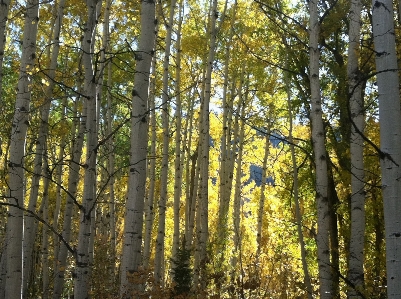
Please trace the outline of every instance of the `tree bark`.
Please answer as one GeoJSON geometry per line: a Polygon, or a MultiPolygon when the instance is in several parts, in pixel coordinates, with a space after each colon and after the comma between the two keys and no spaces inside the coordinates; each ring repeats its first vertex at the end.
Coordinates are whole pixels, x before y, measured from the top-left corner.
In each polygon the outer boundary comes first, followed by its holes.
{"type": "Polygon", "coordinates": [[[148,269],[150,265],[150,261],[152,238],[152,234],[153,226],[155,215],[154,209],[155,205],[156,174],[156,155],[157,127],[155,105],[155,95],[156,67],[156,56],[154,56],[152,60],[152,64],[151,68],[153,73],[153,75],[150,81],[149,109],[150,119],[150,154],[148,164],[148,170],[149,186],[147,195],[145,199],[145,220],[144,237],[143,260],[143,265],[144,269],[148,269]]]}
{"type": "MultiPolygon", "coordinates": [[[[27,209],[35,214],[39,191],[39,187],[42,171],[42,162],[45,154],[46,142],[49,129],[49,120],[51,101],[55,84],[54,78],[56,74],[57,62],[60,47],[59,40],[62,22],[65,0],[61,0],[58,6],[56,18],[54,25],[52,46],[48,76],[48,85],[45,91],[45,103],[40,109],[40,116],[41,120],[38,137],[36,141],[36,149],[34,161],[34,167],[32,179],[30,196],[27,209]]],[[[25,217],[24,222],[23,262],[23,296],[26,298],[33,265],[32,263],[35,238],[37,234],[37,221],[32,214],[28,213],[25,217]]]]}
{"type": "Polygon", "coordinates": [[[96,171],[98,138],[97,133],[98,128],[96,90],[96,85],[94,81],[95,74],[92,65],[93,41],[93,35],[96,27],[97,19],[97,0],[87,0],[87,21],[83,41],[83,54],[82,58],[84,70],[84,87],[83,94],[85,95],[86,109],[86,138],[86,155],[83,194],[82,204],[80,208],[80,219],[78,235],[78,243],[76,251],[76,262],[74,282],[74,299],[86,299],[89,295],[90,286],[89,285],[89,278],[91,263],[91,254],[93,245],[91,241],[93,234],[92,225],[96,202],[96,171]]]}
{"type": "Polygon", "coordinates": [[[162,105],[162,116],[163,136],[162,159],[161,164],[160,187],[160,196],[158,206],[158,230],[156,242],[154,272],[154,276],[156,284],[164,285],[164,275],[163,271],[164,267],[164,251],[165,229],[165,223],[167,199],[167,194],[169,158],[169,129],[170,125],[169,112],[170,93],[169,88],[169,68],[171,48],[172,31],[174,19],[174,15],[176,0],[171,0],[170,7],[169,19],[166,30],[164,59],[163,64],[163,70],[162,105]]]}
{"type": "Polygon", "coordinates": [[[400,219],[401,211],[401,203],[400,199],[401,191],[400,169],[401,161],[401,120],[399,86],[398,70],[394,26],[393,2],[388,0],[372,0],[373,34],[376,58],[377,83],[379,98],[380,142],[381,153],[380,158],[382,178],[382,186],[384,210],[386,249],[387,283],[387,294],[389,299],[396,298],[401,298],[401,223],[400,219]]]}
{"type": "Polygon", "coordinates": [[[330,233],[330,223],[328,205],[328,185],[327,162],[325,143],[325,135],[320,88],[319,69],[319,61],[320,53],[318,45],[319,33],[318,4],[318,0],[309,0],[310,21],[309,36],[310,74],[309,78],[310,82],[311,96],[311,111],[310,115],[312,130],[312,139],[314,155],[316,182],[316,198],[318,223],[317,242],[319,277],[319,291],[321,299],[332,298],[332,283],[330,261],[329,239],[330,233]]]}
{"type": "MultiPolygon", "coordinates": [[[[219,209],[217,231],[216,235],[217,237],[216,241],[217,245],[216,249],[219,256],[217,263],[218,271],[224,271],[222,267],[225,258],[224,254],[228,238],[228,215],[231,198],[232,185],[234,164],[232,162],[232,146],[231,133],[232,129],[230,120],[232,116],[232,100],[234,96],[234,89],[230,97],[228,94],[230,58],[232,41],[234,33],[234,26],[236,18],[237,1],[235,1],[233,5],[233,10],[231,18],[229,35],[226,42],[224,69],[224,78],[222,100],[223,112],[221,146],[221,158],[219,176],[219,209]]],[[[235,76],[233,76],[233,90],[235,85],[235,76]]]]}
{"type": "Polygon", "coordinates": [[[348,298],[353,299],[360,299],[363,297],[359,294],[364,290],[364,252],[365,218],[365,202],[364,179],[363,139],[364,123],[363,83],[361,79],[359,67],[359,55],[361,19],[362,2],[359,0],[351,0],[349,37],[348,60],[347,70],[349,89],[351,128],[351,138],[350,143],[351,165],[351,223],[348,278],[352,285],[348,292],[348,298]]]}
{"type": "Polygon", "coordinates": [[[25,143],[29,120],[31,91],[30,92],[31,77],[30,73],[33,69],[36,59],[36,46],[37,32],[39,17],[39,2],[36,0],[27,1],[25,17],[20,69],[19,75],[17,96],[10,140],[9,183],[9,207],[6,238],[7,248],[7,271],[5,289],[5,298],[17,298],[21,297],[22,285],[22,249],[23,227],[23,214],[25,187],[24,158],[25,154],[25,143]]]}
{"type": "Polygon", "coordinates": [[[141,263],[141,256],[142,234],[144,204],[146,175],[146,166],[148,131],[148,111],[147,107],[150,69],[152,57],[154,55],[155,33],[155,4],[153,0],[142,1],[141,8],[141,34],[139,42],[139,48],[136,54],[137,63],[132,96],[131,151],[129,175],[128,196],[126,204],[126,211],[124,224],[122,256],[121,259],[121,270],[120,297],[131,298],[133,289],[132,284],[129,280],[130,276],[139,270],[141,263]]]}
{"type": "Polygon", "coordinates": [[[194,270],[199,274],[199,280],[201,289],[205,289],[207,281],[206,267],[207,259],[207,246],[209,238],[208,217],[208,203],[209,163],[210,131],[209,114],[209,110],[211,94],[211,84],[216,43],[217,33],[216,25],[218,16],[217,5],[219,0],[213,0],[212,6],[210,12],[211,16],[210,29],[210,37],[209,52],[206,66],[205,85],[205,89],[202,98],[202,110],[200,133],[200,150],[199,154],[200,160],[200,171],[198,207],[200,225],[198,233],[199,268],[194,270]]]}

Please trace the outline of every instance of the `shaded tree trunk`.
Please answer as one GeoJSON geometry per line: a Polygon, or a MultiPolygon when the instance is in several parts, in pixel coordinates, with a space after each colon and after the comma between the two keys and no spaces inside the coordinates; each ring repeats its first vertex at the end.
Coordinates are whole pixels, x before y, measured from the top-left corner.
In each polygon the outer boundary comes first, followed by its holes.
{"type": "Polygon", "coordinates": [[[150,80],[150,93],[149,97],[150,131],[150,153],[148,165],[148,170],[149,186],[147,196],[145,200],[145,220],[144,237],[143,260],[143,265],[144,269],[148,269],[150,264],[150,260],[152,239],[152,235],[153,225],[155,214],[154,209],[155,205],[156,173],[156,147],[157,135],[156,133],[157,127],[155,105],[155,95],[156,67],[156,56],[154,56],[152,60],[152,67],[151,67],[153,74],[152,78],[150,80]]]}
{"type": "Polygon", "coordinates": [[[171,0],[170,7],[169,19],[166,30],[164,59],[163,64],[163,72],[162,109],[163,144],[162,151],[161,171],[160,182],[160,196],[158,206],[158,230],[156,242],[154,272],[154,276],[156,284],[164,285],[164,251],[165,229],[165,222],[167,199],[167,194],[169,158],[169,147],[170,133],[169,129],[170,125],[169,112],[170,102],[169,79],[169,69],[172,33],[176,0],[171,0]]]}
{"type": "Polygon", "coordinates": [[[40,214],[44,222],[42,226],[42,236],[41,253],[42,281],[42,286],[41,291],[43,299],[49,299],[49,284],[50,280],[49,269],[49,238],[50,232],[49,227],[45,224],[49,224],[49,192],[50,174],[47,154],[44,158],[43,173],[44,177],[43,182],[43,192],[41,206],[39,215],[40,214]]]}
{"type": "MultiPolygon", "coordinates": [[[[57,62],[60,47],[59,43],[65,0],[61,0],[58,5],[57,13],[54,25],[52,48],[51,55],[49,52],[50,62],[48,76],[48,85],[45,91],[45,104],[40,109],[40,118],[41,120],[38,137],[36,141],[36,149],[34,161],[34,167],[31,185],[31,190],[27,209],[35,214],[39,191],[39,185],[42,174],[42,163],[45,152],[47,136],[49,129],[49,120],[51,101],[55,84],[54,78],[56,74],[57,62]]],[[[24,298],[27,294],[29,283],[29,279],[32,275],[33,261],[33,252],[38,223],[33,214],[28,213],[25,217],[24,222],[23,264],[23,294],[24,298]]]]}
{"type": "Polygon", "coordinates": [[[76,251],[76,262],[74,282],[74,299],[83,299],[88,297],[90,288],[89,283],[89,278],[91,263],[92,241],[93,234],[92,225],[96,201],[96,177],[97,145],[98,141],[97,130],[98,126],[97,111],[96,88],[94,77],[95,75],[92,64],[93,42],[93,35],[95,30],[97,19],[97,15],[96,11],[97,5],[97,0],[91,0],[87,2],[87,21],[83,41],[83,54],[82,58],[84,70],[84,91],[86,106],[86,135],[86,157],[82,205],[80,207],[80,219],[78,235],[78,243],[76,251]]]}
{"type": "Polygon", "coordinates": [[[348,298],[353,299],[361,299],[364,286],[364,246],[365,224],[365,202],[364,179],[363,138],[362,134],[364,130],[363,82],[361,82],[361,77],[359,67],[359,57],[361,18],[362,2],[358,0],[351,1],[350,16],[349,41],[347,73],[348,77],[350,106],[351,128],[350,150],[351,158],[351,221],[348,278],[352,285],[348,292],[348,298]]]}
{"type": "Polygon", "coordinates": [[[179,11],[178,18],[178,22],[176,46],[176,69],[175,84],[176,88],[175,91],[176,97],[175,120],[175,127],[176,131],[175,138],[175,157],[174,166],[175,170],[174,185],[174,230],[173,235],[172,258],[173,261],[177,261],[177,254],[180,244],[180,213],[182,189],[182,178],[184,162],[184,152],[182,148],[182,116],[181,93],[181,33],[183,14],[183,0],[180,0],[178,9],[179,11]]]}

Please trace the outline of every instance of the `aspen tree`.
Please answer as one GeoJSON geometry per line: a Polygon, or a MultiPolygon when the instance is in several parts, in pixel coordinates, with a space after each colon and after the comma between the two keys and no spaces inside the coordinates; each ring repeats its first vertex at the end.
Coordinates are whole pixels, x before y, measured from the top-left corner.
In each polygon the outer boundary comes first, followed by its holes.
{"type": "Polygon", "coordinates": [[[315,165],[316,195],[317,213],[318,221],[317,244],[317,258],[319,270],[319,293],[321,299],[332,298],[332,283],[330,263],[329,236],[329,230],[330,222],[328,210],[328,184],[327,161],[325,143],[325,132],[323,122],[322,102],[321,98],[319,72],[319,63],[320,51],[318,45],[319,31],[318,4],[318,0],[309,0],[309,7],[310,18],[309,29],[309,37],[310,73],[309,77],[311,93],[311,111],[310,116],[312,131],[312,139],[315,165]]]}
{"type": "Polygon", "coordinates": [[[205,82],[205,87],[202,99],[200,132],[199,157],[200,173],[198,207],[198,213],[197,217],[200,221],[198,235],[198,257],[199,263],[197,269],[195,267],[195,271],[199,276],[202,290],[206,285],[206,274],[207,252],[206,250],[209,238],[208,217],[208,203],[209,163],[210,131],[209,114],[209,110],[211,94],[212,90],[211,83],[213,69],[213,65],[215,58],[215,51],[217,34],[216,21],[217,23],[218,13],[217,8],[218,0],[213,0],[210,12],[210,34],[209,51],[206,65],[205,82]]]}
{"type": "Polygon", "coordinates": [[[245,121],[244,123],[246,103],[248,96],[248,90],[242,98],[242,93],[240,88],[240,94],[238,103],[236,117],[235,115],[234,135],[233,139],[239,141],[236,144],[237,154],[236,158],[235,181],[234,189],[233,212],[234,246],[233,251],[233,257],[231,261],[231,265],[233,270],[232,279],[234,279],[236,274],[239,273],[235,270],[239,268],[237,264],[239,262],[241,266],[241,260],[237,260],[242,258],[242,243],[241,220],[241,182],[242,172],[243,154],[243,150],[245,130],[245,121]]]}
{"type": "Polygon", "coordinates": [[[92,230],[93,214],[95,210],[96,198],[96,173],[97,151],[97,127],[98,129],[96,90],[96,86],[94,80],[94,72],[92,63],[93,47],[94,40],[93,40],[97,19],[97,6],[98,2],[95,0],[87,0],[87,20],[84,32],[82,47],[83,54],[82,58],[84,70],[84,88],[83,93],[85,97],[86,107],[86,138],[86,155],[84,181],[83,199],[80,208],[80,216],[78,236],[78,243],[76,251],[76,262],[74,282],[74,298],[81,299],[87,298],[89,293],[89,279],[91,256],[93,232],[92,230]]]}
{"type": "MultiPolygon", "coordinates": [[[[107,142],[107,147],[109,155],[107,162],[107,172],[111,176],[108,185],[109,194],[108,205],[108,230],[110,247],[109,258],[109,282],[112,289],[115,282],[116,270],[115,262],[116,260],[116,224],[115,201],[115,155],[113,149],[114,144],[113,139],[109,137],[113,134],[113,124],[112,103],[113,99],[110,90],[112,83],[112,63],[111,59],[107,64],[107,83],[109,87],[107,90],[106,98],[107,104],[107,135],[109,138],[107,142]]],[[[103,36],[104,50],[107,51],[110,47],[110,20],[111,0],[107,0],[106,3],[105,10],[103,36]]]]}
{"type": "Polygon", "coordinates": [[[350,17],[348,59],[347,71],[349,86],[350,109],[351,125],[351,138],[350,143],[351,165],[351,231],[349,253],[349,263],[348,278],[352,285],[348,292],[348,298],[357,299],[363,298],[360,294],[363,290],[364,286],[364,246],[365,224],[365,202],[364,179],[363,143],[364,117],[363,88],[359,67],[359,57],[361,18],[362,2],[359,0],[351,0],[350,17]]]}
{"type": "MultiPolygon", "coordinates": [[[[42,171],[42,162],[45,154],[46,142],[49,129],[49,120],[51,101],[55,84],[55,78],[57,65],[57,61],[60,47],[59,43],[65,0],[61,0],[58,5],[57,14],[54,23],[53,29],[52,52],[47,54],[50,58],[49,70],[47,75],[49,80],[46,80],[45,95],[45,102],[40,109],[40,119],[41,119],[38,137],[36,141],[36,149],[34,161],[34,166],[29,201],[27,209],[35,214],[39,191],[39,187],[42,171]]],[[[28,213],[24,219],[24,231],[23,254],[23,295],[24,297],[28,296],[27,292],[33,266],[33,258],[34,246],[38,223],[33,214],[28,213]]]]}
{"type": "Polygon", "coordinates": [[[29,120],[31,92],[31,74],[34,70],[36,58],[36,49],[37,31],[39,19],[39,2],[36,0],[29,0],[26,5],[25,19],[21,55],[21,59],[14,116],[12,122],[12,130],[10,140],[9,177],[8,176],[9,198],[9,206],[7,225],[6,237],[5,241],[7,244],[6,252],[7,256],[7,269],[5,289],[5,298],[20,298],[22,293],[22,250],[23,228],[23,215],[25,187],[24,161],[25,151],[25,143],[29,120]]]}
{"type": "Polygon", "coordinates": [[[149,129],[150,133],[150,152],[147,173],[148,171],[149,185],[147,195],[145,199],[145,224],[144,233],[143,263],[144,270],[149,268],[151,250],[152,232],[155,213],[154,212],[155,203],[156,175],[156,151],[157,131],[155,102],[156,74],[156,54],[152,60],[152,67],[151,65],[152,74],[150,79],[149,96],[149,104],[150,124],[149,129]]]}
{"type": "MultiPolygon", "coordinates": [[[[221,255],[218,262],[218,267],[221,267],[224,260],[224,254],[226,243],[228,236],[228,212],[231,198],[231,194],[233,174],[233,168],[231,146],[231,122],[229,121],[232,116],[232,105],[233,91],[230,98],[228,98],[229,72],[230,53],[233,35],[234,35],[234,27],[236,16],[237,1],[235,1],[233,5],[233,10],[231,18],[229,35],[226,42],[224,69],[224,78],[222,99],[223,115],[222,125],[223,129],[221,140],[221,160],[220,164],[219,203],[219,210],[217,232],[217,250],[219,255],[221,255]]],[[[235,83],[235,78],[231,80],[235,83]]]]}
{"type": "Polygon", "coordinates": [[[155,34],[155,4],[153,0],[141,1],[141,33],[139,41],[138,51],[135,53],[136,63],[136,72],[134,78],[134,87],[132,93],[131,144],[131,149],[128,192],[124,222],[123,243],[121,262],[120,287],[120,297],[124,297],[131,298],[133,289],[132,284],[129,280],[131,275],[138,271],[141,264],[141,257],[142,235],[144,203],[146,175],[146,166],[148,131],[148,111],[147,107],[149,82],[151,61],[154,54],[155,34]]]}
{"type": "MultiPolygon", "coordinates": [[[[109,240],[111,248],[110,249],[110,269],[109,273],[110,277],[110,283],[113,284],[115,283],[116,268],[115,266],[116,256],[116,223],[115,200],[115,178],[114,174],[115,172],[115,154],[112,152],[113,142],[112,138],[108,143],[110,155],[107,166],[108,167],[108,171],[112,176],[109,182],[109,200],[108,204],[109,224],[109,240]]],[[[108,135],[112,134],[112,125],[113,121],[112,110],[112,98],[110,92],[107,92],[107,98],[108,108],[107,113],[108,125],[107,129],[108,131],[108,135]]],[[[108,65],[108,84],[111,85],[111,77],[112,73],[111,64],[110,62],[108,65]]]]}
{"type": "Polygon", "coordinates": [[[170,4],[170,9],[168,23],[166,27],[165,48],[163,67],[163,72],[162,103],[162,115],[163,137],[160,183],[160,196],[158,204],[158,229],[156,243],[154,269],[155,282],[158,284],[164,285],[164,275],[163,271],[164,267],[164,250],[165,228],[165,219],[167,200],[168,167],[169,165],[169,129],[170,125],[169,114],[169,104],[170,98],[169,93],[169,70],[171,47],[172,31],[174,19],[174,15],[176,0],[172,0],[170,4]]]}
{"type": "Polygon", "coordinates": [[[373,34],[376,58],[377,81],[379,102],[380,136],[380,146],[381,150],[380,159],[382,178],[382,189],[384,209],[385,232],[386,248],[387,294],[389,299],[401,298],[401,203],[400,199],[401,191],[401,182],[399,179],[401,175],[400,167],[401,163],[401,119],[399,85],[398,69],[395,38],[393,7],[393,2],[388,0],[372,0],[372,7],[373,34]]]}

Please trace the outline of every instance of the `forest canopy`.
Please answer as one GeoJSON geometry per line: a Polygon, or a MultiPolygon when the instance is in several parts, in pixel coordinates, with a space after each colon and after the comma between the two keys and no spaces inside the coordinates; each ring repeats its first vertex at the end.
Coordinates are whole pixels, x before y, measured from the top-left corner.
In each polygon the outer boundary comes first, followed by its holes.
{"type": "Polygon", "coordinates": [[[1,0],[0,8],[0,298],[309,298],[345,298],[358,299],[401,298],[401,122],[399,76],[401,1],[319,0],[298,1],[242,0],[144,0],[138,1],[102,0],[24,0],[1,0]]]}

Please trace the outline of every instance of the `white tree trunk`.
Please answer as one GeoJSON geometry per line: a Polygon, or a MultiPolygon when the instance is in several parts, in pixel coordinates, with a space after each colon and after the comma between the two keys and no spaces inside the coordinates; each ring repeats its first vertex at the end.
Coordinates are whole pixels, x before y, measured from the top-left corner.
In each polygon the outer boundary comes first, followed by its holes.
{"type": "Polygon", "coordinates": [[[152,60],[152,68],[153,75],[150,81],[149,96],[150,125],[149,128],[151,137],[150,138],[150,156],[148,164],[148,170],[149,186],[147,196],[145,200],[145,221],[144,236],[143,261],[143,265],[144,269],[148,269],[149,267],[152,239],[152,234],[154,219],[155,196],[156,174],[156,150],[157,132],[156,134],[157,127],[155,107],[155,92],[156,84],[155,86],[156,76],[156,56],[154,56],[152,60]]]}
{"type": "MultiPolygon", "coordinates": [[[[61,29],[63,14],[65,0],[61,0],[58,7],[56,19],[54,25],[52,48],[48,76],[48,85],[45,91],[45,103],[40,109],[41,120],[38,137],[36,141],[36,149],[34,161],[34,167],[31,186],[31,190],[27,209],[35,214],[39,191],[39,185],[41,177],[43,157],[45,153],[46,143],[49,128],[48,127],[48,123],[50,111],[51,101],[55,84],[54,80],[57,66],[57,60],[59,52],[59,37],[61,29]]],[[[32,270],[33,265],[32,263],[35,239],[37,231],[37,227],[38,223],[32,214],[28,213],[25,217],[24,222],[23,262],[23,297],[27,296],[27,291],[32,270]]]]}
{"type": "MultiPolygon", "coordinates": [[[[224,79],[222,99],[223,113],[223,118],[222,125],[223,129],[221,141],[221,158],[219,175],[220,179],[219,186],[219,208],[217,232],[217,249],[219,257],[217,268],[218,267],[217,271],[222,271],[221,267],[224,261],[224,251],[225,251],[228,233],[228,214],[231,198],[231,194],[234,164],[232,162],[231,133],[232,129],[230,120],[232,115],[232,100],[234,96],[234,91],[233,89],[231,95],[228,95],[229,76],[230,54],[231,52],[232,38],[234,34],[234,26],[236,18],[237,1],[235,0],[231,18],[229,35],[226,42],[224,69],[224,79]]],[[[232,78],[234,87],[235,78],[232,78]]]]}
{"type": "Polygon", "coordinates": [[[332,283],[330,262],[329,231],[330,222],[328,210],[328,185],[327,162],[325,143],[325,133],[323,121],[323,117],[320,88],[319,69],[319,62],[320,52],[318,46],[319,31],[318,6],[318,0],[309,0],[310,21],[309,36],[310,71],[311,105],[311,113],[312,139],[315,163],[317,212],[318,222],[317,243],[319,275],[319,291],[321,299],[332,298],[332,283]]]}
{"type": "Polygon", "coordinates": [[[158,227],[156,243],[154,269],[154,276],[156,284],[164,285],[164,275],[163,271],[164,267],[164,250],[165,228],[165,221],[167,198],[167,194],[169,158],[169,121],[169,92],[169,65],[171,48],[172,30],[173,25],[176,0],[171,0],[170,7],[169,19],[166,30],[164,59],[163,64],[163,80],[162,95],[162,116],[163,138],[160,184],[160,196],[158,206],[158,227]]]}
{"type": "Polygon", "coordinates": [[[124,225],[122,255],[121,259],[120,290],[120,297],[131,298],[132,284],[129,280],[130,275],[138,271],[141,264],[141,257],[142,235],[144,203],[146,176],[146,165],[148,133],[148,111],[147,107],[150,69],[152,57],[154,55],[155,33],[155,5],[154,1],[143,1],[141,5],[141,34],[139,42],[139,48],[136,54],[137,65],[134,80],[134,84],[132,104],[131,145],[131,151],[129,175],[128,196],[126,204],[126,211],[124,225]]]}
{"type": "Polygon", "coordinates": [[[208,203],[209,163],[210,132],[209,113],[209,108],[212,89],[211,85],[214,59],[215,59],[215,52],[217,32],[216,25],[218,16],[217,5],[219,0],[213,0],[212,6],[210,12],[210,37],[209,52],[206,66],[205,85],[205,89],[202,98],[202,110],[200,134],[200,150],[199,154],[200,160],[200,178],[198,210],[199,212],[200,227],[198,243],[199,259],[199,269],[195,269],[199,275],[201,286],[204,290],[206,284],[207,276],[206,272],[207,252],[206,250],[209,238],[208,217],[208,203]]]}
{"type": "Polygon", "coordinates": [[[359,55],[362,1],[358,0],[351,0],[350,17],[349,40],[347,72],[349,85],[350,103],[351,129],[350,151],[351,157],[351,227],[349,254],[349,261],[348,278],[353,286],[349,288],[348,294],[348,298],[354,299],[361,299],[364,285],[364,254],[365,216],[364,166],[363,155],[363,139],[362,135],[364,128],[363,82],[361,80],[359,65],[359,55]]]}
{"type": "Polygon", "coordinates": [[[83,54],[82,58],[84,70],[84,88],[83,92],[85,96],[86,105],[86,156],[84,182],[82,205],[80,208],[80,219],[78,237],[78,243],[76,251],[76,262],[74,282],[74,299],[83,299],[87,298],[90,290],[89,283],[89,279],[91,255],[93,243],[91,241],[93,236],[92,225],[96,201],[96,177],[97,147],[98,141],[97,130],[98,126],[97,121],[97,111],[96,86],[93,78],[95,74],[93,69],[92,62],[93,35],[95,31],[97,16],[97,0],[87,0],[87,15],[88,17],[84,34],[83,43],[83,54]]]}
{"type": "Polygon", "coordinates": [[[381,155],[380,155],[382,178],[382,186],[384,209],[386,252],[387,280],[387,295],[390,299],[401,298],[401,203],[400,199],[401,193],[400,167],[401,163],[401,120],[399,86],[399,82],[395,40],[393,6],[393,2],[389,0],[375,1],[372,1],[373,33],[376,57],[377,82],[379,98],[380,138],[381,155]]]}
{"type": "Polygon", "coordinates": [[[26,9],[20,68],[17,96],[10,140],[9,183],[9,207],[6,238],[7,248],[7,270],[5,290],[5,298],[20,298],[22,285],[22,250],[23,228],[23,213],[21,209],[24,205],[25,182],[24,169],[25,141],[28,128],[31,90],[30,86],[31,82],[30,73],[34,66],[36,58],[36,46],[37,30],[39,18],[39,3],[37,0],[27,1],[26,9]]]}

